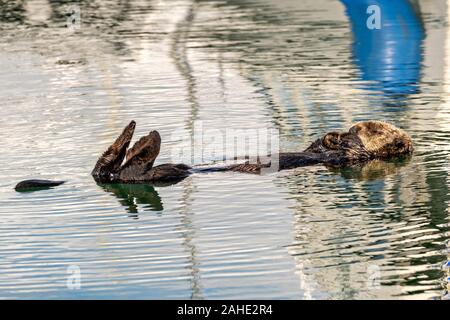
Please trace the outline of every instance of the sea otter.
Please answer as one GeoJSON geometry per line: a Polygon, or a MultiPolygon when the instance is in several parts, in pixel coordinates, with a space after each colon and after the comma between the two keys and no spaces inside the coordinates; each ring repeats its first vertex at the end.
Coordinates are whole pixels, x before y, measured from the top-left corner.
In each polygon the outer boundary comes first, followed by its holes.
{"type": "MultiPolygon", "coordinates": [[[[402,130],[388,123],[380,121],[357,122],[346,132],[331,132],[318,139],[302,152],[290,153],[280,153],[278,157],[277,170],[290,169],[303,166],[319,164],[334,168],[345,167],[364,164],[374,160],[386,160],[396,157],[410,155],[413,151],[413,144],[409,135],[402,130]]],[[[97,183],[143,183],[164,184],[177,182],[196,172],[227,171],[250,173],[260,173],[262,169],[271,167],[272,163],[249,162],[219,167],[194,168],[184,164],[165,164],[152,166],[160,151],[161,139],[158,131],[152,131],[135,143],[132,148],[128,149],[136,126],[135,121],[131,121],[116,140],[103,154],[98,160],[91,174],[97,183]]],[[[33,180],[27,180],[20,183],[15,187],[18,191],[56,186],[64,181],[33,180]]]]}
{"type": "MultiPolygon", "coordinates": [[[[344,167],[368,162],[375,159],[382,160],[413,154],[413,144],[409,135],[402,130],[388,123],[380,121],[357,122],[346,132],[331,132],[314,142],[302,152],[292,153],[280,153],[278,167],[280,171],[308,165],[321,164],[331,167],[344,167]]],[[[251,173],[259,173],[264,168],[270,167],[271,163],[262,164],[249,162],[215,168],[193,168],[184,164],[165,164],[153,166],[154,162],[160,151],[161,138],[157,131],[152,131],[135,143],[132,148],[128,150],[136,124],[133,120],[116,140],[98,160],[91,174],[98,183],[142,183],[146,182],[155,183],[175,182],[183,179],[195,172],[206,171],[229,171],[251,173]]]]}

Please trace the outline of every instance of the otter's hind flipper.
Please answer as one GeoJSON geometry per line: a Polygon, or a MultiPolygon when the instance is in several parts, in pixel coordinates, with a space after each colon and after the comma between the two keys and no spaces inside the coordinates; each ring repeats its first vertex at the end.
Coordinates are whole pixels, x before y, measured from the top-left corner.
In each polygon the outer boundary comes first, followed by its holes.
{"type": "Polygon", "coordinates": [[[145,171],[151,169],[156,158],[159,155],[161,142],[161,137],[157,131],[151,131],[148,135],[143,137],[135,143],[133,147],[129,149],[126,155],[126,161],[122,167],[123,170],[129,167],[139,166],[140,167],[145,167],[145,171]]]}
{"type": "Polygon", "coordinates": [[[101,178],[109,175],[118,171],[125,157],[127,150],[132,138],[136,125],[135,121],[131,121],[127,127],[123,131],[113,144],[103,154],[98,160],[91,174],[96,180],[101,180],[101,178]]]}
{"type": "Polygon", "coordinates": [[[46,180],[34,179],[32,180],[27,180],[19,182],[15,187],[15,190],[19,192],[26,191],[32,191],[40,189],[49,189],[47,188],[58,186],[66,182],[64,181],[56,181],[46,180]]]}

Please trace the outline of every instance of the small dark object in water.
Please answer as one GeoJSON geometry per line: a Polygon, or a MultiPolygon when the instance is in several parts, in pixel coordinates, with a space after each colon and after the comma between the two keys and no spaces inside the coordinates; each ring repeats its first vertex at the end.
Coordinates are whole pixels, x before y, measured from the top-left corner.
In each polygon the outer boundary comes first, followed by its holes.
{"type": "Polygon", "coordinates": [[[45,189],[63,184],[66,181],[56,181],[44,180],[34,179],[32,180],[27,180],[20,182],[15,186],[15,190],[18,191],[28,191],[40,189],[45,189]]]}

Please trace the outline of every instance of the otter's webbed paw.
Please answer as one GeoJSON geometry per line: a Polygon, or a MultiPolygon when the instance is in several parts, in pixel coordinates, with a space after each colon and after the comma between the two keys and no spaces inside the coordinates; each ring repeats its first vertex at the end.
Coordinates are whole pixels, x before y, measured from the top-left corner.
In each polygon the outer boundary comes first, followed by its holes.
{"type": "Polygon", "coordinates": [[[155,160],[159,154],[160,150],[161,141],[161,137],[157,131],[151,131],[148,135],[143,137],[133,145],[133,147],[128,150],[126,154],[126,160],[122,167],[122,169],[133,166],[145,166],[146,170],[151,169],[155,160]]]}
{"type": "Polygon", "coordinates": [[[121,166],[126,154],[129,145],[133,136],[136,124],[135,121],[131,121],[129,125],[125,127],[125,128],[121,134],[116,140],[103,154],[98,160],[91,174],[97,181],[104,181],[106,182],[110,180],[112,175],[118,172],[121,166]]]}

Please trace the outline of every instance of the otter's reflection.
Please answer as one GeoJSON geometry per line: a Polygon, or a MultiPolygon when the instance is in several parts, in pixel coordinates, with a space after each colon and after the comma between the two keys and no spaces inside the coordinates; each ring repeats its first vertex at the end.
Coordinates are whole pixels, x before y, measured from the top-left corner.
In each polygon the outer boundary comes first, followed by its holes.
{"type": "Polygon", "coordinates": [[[147,184],[99,184],[105,191],[111,193],[118,198],[121,205],[125,206],[127,211],[130,215],[129,216],[135,219],[138,219],[139,208],[139,204],[143,206],[145,211],[152,211],[161,212],[163,209],[163,203],[158,193],[155,189],[153,185],[147,184]]]}
{"type": "Polygon", "coordinates": [[[400,158],[390,161],[374,160],[364,164],[341,168],[327,168],[332,172],[338,174],[347,179],[354,179],[360,181],[367,181],[381,179],[389,175],[393,174],[397,172],[399,168],[405,165],[410,162],[410,157],[406,157],[404,158],[400,158]]]}
{"type": "Polygon", "coordinates": [[[370,299],[383,297],[386,289],[398,296],[405,295],[406,288],[414,287],[420,295],[426,286],[420,281],[426,277],[429,281],[442,278],[441,272],[430,273],[426,268],[420,269],[405,267],[418,265],[426,266],[435,264],[437,259],[442,259],[437,254],[442,247],[438,240],[440,231],[429,216],[416,208],[422,200],[415,181],[409,179],[416,162],[409,158],[404,158],[393,161],[373,161],[364,165],[339,169],[328,168],[332,174],[328,175],[321,170],[305,172],[284,177],[283,185],[288,186],[290,196],[295,200],[294,226],[295,242],[288,250],[296,261],[306,293],[313,297],[321,292],[330,293],[330,298],[340,299],[345,298],[370,299]],[[380,288],[378,292],[367,287],[368,271],[373,265],[380,270],[380,288]],[[402,269],[408,277],[393,277],[389,272],[402,269]],[[437,255],[428,255],[434,251],[437,255]],[[414,255],[409,254],[414,249],[414,255]]]}

